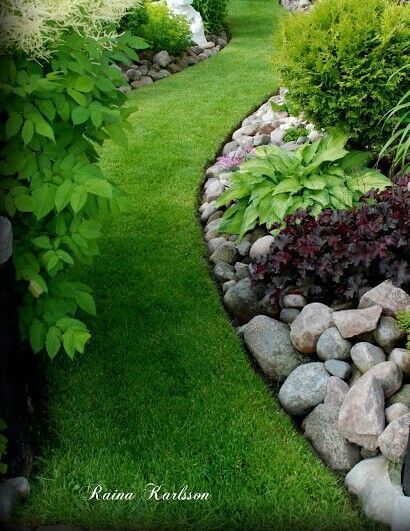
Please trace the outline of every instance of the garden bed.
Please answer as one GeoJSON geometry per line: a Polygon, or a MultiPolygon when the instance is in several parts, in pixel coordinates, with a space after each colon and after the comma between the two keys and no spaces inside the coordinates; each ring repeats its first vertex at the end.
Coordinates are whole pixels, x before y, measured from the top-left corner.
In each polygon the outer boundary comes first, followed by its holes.
{"type": "Polygon", "coordinates": [[[148,85],[177,73],[184,69],[195,65],[213,56],[226,46],[228,41],[228,36],[226,32],[222,31],[217,35],[211,34],[207,34],[207,41],[212,44],[206,48],[195,45],[190,47],[187,51],[182,53],[179,57],[174,56],[165,50],[156,53],[152,50],[147,50],[140,53],[138,61],[131,65],[118,65],[118,67],[123,74],[127,84],[119,88],[122,92],[127,93],[134,89],[148,85]]]}
{"type": "MultiPolygon", "coordinates": [[[[343,263],[351,276],[347,278],[333,266],[339,282],[328,272],[328,282],[320,282],[320,261],[309,267],[309,252],[321,259],[327,241],[330,255],[334,246],[339,245],[339,259],[342,263],[341,243],[346,239],[353,243],[356,233],[360,233],[362,221],[369,224],[372,214],[377,213],[380,227],[369,225],[369,243],[374,237],[374,248],[382,242],[382,232],[389,233],[376,207],[379,203],[384,213],[390,200],[394,206],[394,213],[387,225],[392,230],[402,231],[404,254],[395,254],[395,266],[385,258],[380,260],[392,276],[401,259],[404,264],[408,234],[408,209],[410,194],[407,179],[397,181],[392,190],[370,197],[375,204],[368,206],[359,204],[357,211],[320,215],[317,222],[313,216],[299,214],[289,218],[284,233],[278,227],[272,236],[263,222],[238,237],[239,224],[232,235],[223,231],[236,225],[229,216],[229,208],[235,210],[235,192],[229,198],[229,191],[237,190],[244,198],[244,189],[239,187],[240,171],[262,176],[267,167],[262,166],[271,146],[277,146],[286,152],[301,153],[301,146],[319,142],[323,133],[301,117],[291,116],[284,109],[286,91],[282,89],[278,95],[271,98],[242,123],[222,149],[221,155],[207,171],[202,203],[199,209],[214,275],[222,293],[223,301],[248,349],[268,381],[280,386],[278,398],[285,411],[294,417],[305,436],[326,465],[339,472],[348,473],[345,482],[349,491],[363,498],[365,512],[377,520],[392,525],[401,525],[409,517],[410,499],[403,495],[401,476],[406,453],[410,423],[410,351],[405,348],[406,335],[394,318],[397,313],[410,308],[410,296],[405,290],[397,287],[369,262],[362,270],[355,261],[357,286],[351,284],[352,267],[343,263]],[[350,222],[354,227],[351,234],[345,231],[350,222]],[[342,224],[345,232],[338,234],[336,228],[342,224]],[[312,249],[305,248],[310,237],[312,249]],[[316,225],[323,233],[311,229],[316,225]]],[[[347,257],[353,252],[351,245],[346,252],[347,257]]]]}

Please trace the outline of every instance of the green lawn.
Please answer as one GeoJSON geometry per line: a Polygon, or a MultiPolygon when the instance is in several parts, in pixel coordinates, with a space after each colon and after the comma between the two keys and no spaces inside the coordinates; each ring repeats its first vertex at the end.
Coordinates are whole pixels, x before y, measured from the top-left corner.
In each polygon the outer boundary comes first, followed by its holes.
{"type": "Polygon", "coordinates": [[[253,372],[223,306],[208,269],[206,249],[196,211],[204,169],[233,128],[277,88],[272,63],[271,35],[282,12],[275,0],[232,0],[230,22],[232,41],[220,54],[189,70],[131,94],[141,109],[131,117],[135,127],[127,151],[106,143],[102,161],[111,178],[130,195],[134,208],[131,214],[107,223],[100,256],[93,268],[82,275],[94,287],[100,317],[91,323],[93,342],[85,355],[70,362],[61,357],[45,367],[49,384],[48,421],[43,429],[41,450],[35,467],[30,500],[18,510],[21,521],[34,524],[59,522],[109,528],[249,528],[358,529],[366,525],[343,488],[342,481],[323,466],[270,395],[263,381],[253,372]],[[150,482],[164,484],[168,491],[188,485],[191,490],[210,493],[210,500],[201,502],[149,501],[143,498],[144,486],[150,482]],[[137,497],[132,501],[85,501],[75,488],[79,486],[99,483],[108,490],[133,491],[137,497]]]}

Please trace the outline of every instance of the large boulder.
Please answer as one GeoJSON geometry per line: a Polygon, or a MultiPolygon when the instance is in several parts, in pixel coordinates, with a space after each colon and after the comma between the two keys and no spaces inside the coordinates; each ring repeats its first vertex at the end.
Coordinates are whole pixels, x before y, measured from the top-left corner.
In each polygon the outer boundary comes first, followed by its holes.
{"type": "Polygon", "coordinates": [[[376,449],[378,445],[378,437],[383,431],[385,426],[384,403],[384,396],[383,389],[378,381],[371,375],[368,377],[362,376],[354,386],[349,391],[341,407],[338,422],[338,427],[341,434],[351,442],[372,450],[376,449]]]}
{"type": "Polygon", "coordinates": [[[404,461],[406,454],[409,436],[410,422],[410,413],[409,413],[391,421],[378,439],[378,444],[381,451],[385,457],[391,461],[399,463],[404,461]]]}
{"type": "Polygon", "coordinates": [[[324,400],[330,375],[326,370],[323,363],[314,362],[301,365],[294,370],[285,381],[279,392],[279,400],[285,410],[292,415],[301,415],[305,414],[324,400]]]}
{"type": "Polygon", "coordinates": [[[378,306],[371,306],[371,307],[363,309],[342,310],[333,313],[333,320],[335,325],[343,338],[350,338],[368,332],[375,330],[381,315],[382,308],[378,306]]]}
{"type": "MultiPolygon", "coordinates": [[[[369,517],[389,525],[393,522],[395,502],[400,498],[404,498],[400,485],[394,484],[391,479],[389,473],[389,461],[382,455],[373,458],[360,461],[347,475],[345,479],[345,484],[349,492],[359,497],[362,501],[364,513],[369,517]]],[[[401,529],[404,531],[405,527],[401,529]]]]}
{"type": "Polygon", "coordinates": [[[235,318],[242,324],[247,322],[257,314],[258,300],[256,293],[249,278],[246,278],[238,282],[227,291],[224,296],[224,301],[225,305],[235,318]]]}
{"type": "Polygon", "coordinates": [[[297,367],[303,362],[298,352],[294,349],[290,340],[289,327],[283,323],[264,315],[258,315],[251,320],[248,324],[243,327],[244,331],[243,335],[245,343],[256,360],[264,373],[268,378],[280,381],[284,380],[297,367]]]}
{"type": "Polygon", "coordinates": [[[350,358],[351,343],[342,337],[336,327],[331,327],[324,331],[319,338],[316,348],[319,359],[324,361],[329,360],[346,360],[350,358]]]}
{"type": "Polygon", "coordinates": [[[397,312],[405,310],[408,307],[410,307],[410,296],[402,289],[394,286],[391,280],[387,280],[367,292],[361,297],[359,304],[359,308],[366,308],[375,305],[382,307],[383,314],[389,316],[393,317],[397,312]]]}
{"type": "Polygon", "coordinates": [[[326,305],[319,303],[312,303],[305,306],[301,312],[291,324],[291,339],[293,344],[300,352],[307,353],[315,353],[317,343],[322,333],[332,326],[332,310],[326,305]]]}
{"type": "Polygon", "coordinates": [[[364,373],[376,365],[385,361],[386,361],[386,357],[382,349],[371,343],[365,342],[359,342],[353,346],[350,353],[352,360],[361,373],[364,373]]]}
{"type": "Polygon", "coordinates": [[[327,404],[319,404],[305,419],[303,423],[304,435],[312,444],[313,447],[325,463],[333,469],[343,472],[347,472],[361,460],[359,447],[348,442],[340,433],[338,429],[338,408],[327,404]]]}
{"type": "Polygon", "coordinates": [[[405,332],[401,330],[398,326],[397,322],[394,318],[387,316],[382,316],[380,321],[374,333],[374,338],[378,344],[387,352],[391,352],[406,336],[405,332]]]}

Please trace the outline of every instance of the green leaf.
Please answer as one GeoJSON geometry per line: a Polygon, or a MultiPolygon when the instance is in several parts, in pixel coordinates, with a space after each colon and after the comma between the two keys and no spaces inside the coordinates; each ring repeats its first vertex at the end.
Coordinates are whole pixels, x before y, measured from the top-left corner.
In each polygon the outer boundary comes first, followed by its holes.
{"type": "Polygon", "coordinates": [[[54,141],[54,133],[52,128],[42,116],[38,113],[31,113],[30,118],[34,121],[36,133],[40,135],[48,138],[54,141]]]}
{"type": "Polygon", "coordinates": [[[65,317],[60,319],[56,322],[56,326],[62,331],[64,331],[68,329],[73,327],[76,328],[86,330],[86,326],[85,325],[82,321],[72,318],[65,317]]]}
{"type": "Polygon", "coordinates": [[[87,104],[87,99],[84,95],[77,91],[73,89],[67,89],[67,92],[71,97],[77,104],[85,107],[87,104]]]}
{"type": "Polygon", "coordinates": [[[22,126],[23,124],[23,119],[22,115],[15,112],[11,112],[9,117],[7,121],[6,120],[5,128],[6,138],[10,138],[16,135],[22,126]]]}
{"type": "Polygon", "coordinates": [[[79,212],[83,207],[85,204],[87,200],[88,195],[86,189],[81,185],[77,186],[71,196],[70,202],[73,209],[75,213],[79,212]]]}
{"type": "Polygon", "coordinates": [[[365,193],[371,189],[377,189],[381,192],[392,184],[390,180],[386,177],[380,173],[376,171],[369,170],[361,175],[356,176],[349,179],[348,184],[349,188],[365,193]]]}
{"type": "Polygon", "coordinates": [[[83,123],[87,121],[90,116],[90,111],[88,108],[84,107],[75,107],[72,111],[71,115],[72,121],[74,125],[78,125],[83,123]]]}
{"type": "Polygon", "coordinates": [[[76,299],[75,299],[80,308],[86,312],[94,316],[96,316],[96,308],[94,300],[92,296],[88,293],[84,292],[81,292],[77,294],[76,299]]]}
{"type": "Polygon", "coordinates": [[[30,326],[29,333],[29,339],[31,347],[34,353],[37,353],[43,349],[46,343],[46,336],[47,330],[45,324],[38,319],[34,319],[30,326]]]}
{"type": "Polygon", "coordinates": [[[56,355],[60,349],[61,343],[60,339],[61,337],[61,332],[56,326],[52,326],[48,331],[46,335],[46,349],[49,356],[52,360],[56,355]]]}
{"type": "Polygon", "coordinates": [[[103,197],[108,198],[112,198],[112,185],[108,181],[101,179],[90,179],[84,183],[84,187],[86,191],[92,194],[103,197]]]}
{"type": "Polygon", "coordinates": [[[38,107],[47,119],[51,122],[55,119],[56,112],[55,108],[51,100],[38,99],[37,102],[38,107]]]}
{"type": "Polygon", "coordinates": [[[273,195],[284,193],[295,193],[299,191],[301,187],[299,181],[295,178],[287,178],[282,181],[274,188],[273,195]]]}
{"type": "Polygon", "coordinates": [[[34,212],[38,220],[39,220],[46,216],[54,208],[55,202],[56,189],[56,185],[49,183],[44,183],[37,188],[33,190],[32,195],[35,203],[35,207],[34,212]]]}
{"type": "Polygon", "coordinates": [[[41,249],[49,250],[52,249],[52,245],[51,245],[49,236],[40,236],[31,240],[33,244],[37,247],[41,249]]]}
{"type": "Polygon", "coordinates": [[[34,200],[31,196],[27,195],[20,195],[16,197],[15,196],[14,202],[16,209],[21,212],[33,212],[35,209],[36,205],[34,200]]]}
{"type": "Polygon", "coordinates": [[[86,93],[90,92],[94,89],[95,81],[92,77],[83,75],[84,76],[78,76],[75,81],[74,84],[74,89],[79,92],[86,93]]]}
{"type": "Polygon", "coordinates": [[[66,180],[59,186],[56,192],[55,199],[55,205],[57,212],[61,212],[68,204],[70,201],[72,193],[73,193],[74,185],[70,180],[66,180]]]}
{"type": "Polygon", "coordinates": [[[323,190],[326,186],[326,180],[318,176],[310,176],[312,177],[305,178],[303,181],[303,185],[307,188],[311,190],[323,190]]]}
{"type": "Polygon", "coordinates": [[[122,147],[127,147],[128,143],[128,139],[122,127],[118,124],[109,124],[111,125],[106,125],[106,129],[112,141],[118,145],[122,147]]]}
{"type": "Polygon", "coordinates": [[[24,123],[21,134],[24,144],[26,145],[32,140],[34,132],[34,124],[32,120],[28,119],[24,122],[24,123]]]}
{"type": "Polygon", "coordinates": [[[87,239],[94,239],[98,238],[101,234],[101,223],[97,220],[84,220],[80,225],[78,229],[80,235],[87,239]]]}

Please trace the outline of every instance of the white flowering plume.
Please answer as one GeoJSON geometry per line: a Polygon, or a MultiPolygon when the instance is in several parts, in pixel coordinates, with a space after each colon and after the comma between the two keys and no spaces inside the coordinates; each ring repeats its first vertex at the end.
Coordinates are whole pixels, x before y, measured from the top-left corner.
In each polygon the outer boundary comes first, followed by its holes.
{"type": "Polygon", "coordinates": [[[0,50],[3,54],[15,51],[19,51],[35,58],[47,58],[58,44],[63,32],[67,30],[94,37],[113,36],[107,29],[109,25],[116,24],[128,10],[139,5],[139,0],[1,0],[0,5],[0,50]]]}

